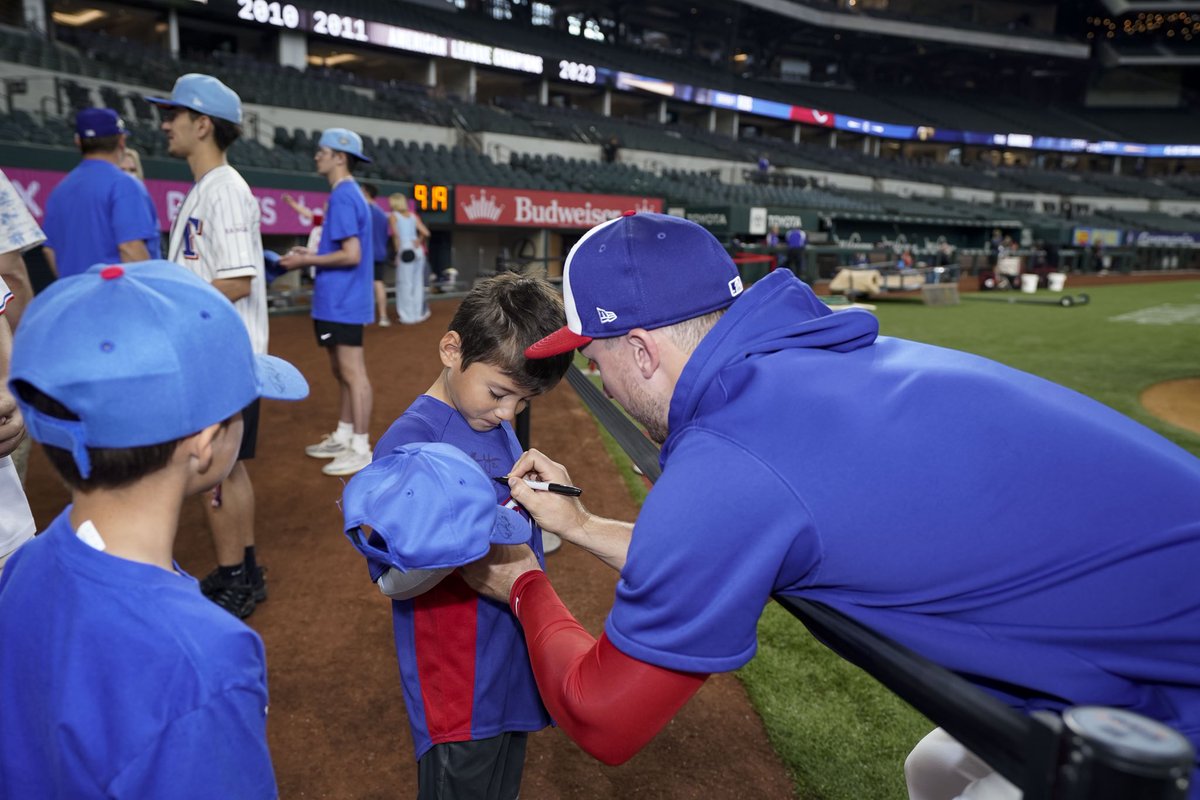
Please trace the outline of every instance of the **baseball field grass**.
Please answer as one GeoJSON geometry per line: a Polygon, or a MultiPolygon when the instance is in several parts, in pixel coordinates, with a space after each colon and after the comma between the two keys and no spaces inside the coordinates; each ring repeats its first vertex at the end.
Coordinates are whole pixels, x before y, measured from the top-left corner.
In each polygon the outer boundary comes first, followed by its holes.
{"type": "MultiPolygon", "coordinates": [[[[882,333],[973,352],[1039,375],[1084,393],[1142,422],[1199,457],[1200,436],[1152,418],[1139,404],[1139,393],[1156,382],[1200,375],[1200,281],[1086,287],[1091,302],[1084,306],[1064,307],[965,299],[959,306],[929,307],[917,301],[883,301],[876,306],[882,333]]],[[[758,655],[738,674],[764,722],[772,742],[794,777],[796,797],[802,800],[905,800],[902,764],[909,750],[933,725],[869,677],[819,644],[788,612],[771,603],[760,620],[758,655]]],[[[631,473],[628,460],[610,441],[610,449],[631,486],[641,489],[641,480],[631,473]]],[[[1034,299],[1058,297],[1042,291],[1034,299]]]]}

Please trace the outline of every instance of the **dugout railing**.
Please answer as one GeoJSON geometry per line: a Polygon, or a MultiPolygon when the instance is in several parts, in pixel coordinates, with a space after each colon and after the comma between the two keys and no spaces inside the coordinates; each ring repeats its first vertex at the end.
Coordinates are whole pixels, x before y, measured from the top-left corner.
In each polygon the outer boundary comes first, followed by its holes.
{"type": "MultiPolygon", "coordinates": [[[[795,597],[776,595],[774,599],[802,622],[819,641],[866,672],[969,749],[1023,792],[1024,800],[1186,800],[1196,758],[1190,743],[1180,734],[1157,722],[1126,711],[1091,706],[1067,708],[1061,715],[1049,712],[1019,713],[961,677],[824,604],[795,597]]],[[[649,481],[655,482],[661,473],[658,449],[614,403],[574,365],[566,377],[581,399],[649,481]]],[[[528,447],[529,414],[523,414],[524,445],[528,447]]]]}

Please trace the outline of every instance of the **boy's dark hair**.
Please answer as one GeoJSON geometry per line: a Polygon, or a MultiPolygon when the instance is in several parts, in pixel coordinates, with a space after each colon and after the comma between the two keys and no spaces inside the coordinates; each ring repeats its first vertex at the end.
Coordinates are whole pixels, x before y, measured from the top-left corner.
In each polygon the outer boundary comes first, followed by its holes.
{"type": "Polygon", "coordinates": [[[378,188],[375,184],[365,182],[360,184],[363,191],[372,199],[377,199],[379,191],[378,188]]]}
{"type": "Polygon", "coordinates": [[[349,153],[342,151],[337,151],[343,153],[346,157],[346,168],[348,173],[353,174],[357,168],[359,164],[365,163],[363,160],[349,153]]]}
{"type": "MultiPolygon", "coordinates": [[[[214,132],[213,137],[216,145],[221,152],[227,151],[231,145],[241,137],[242,127],[227,120],[209,116],[214,132]]],[[[191,110],[186,109],[193,120],[200,116],[207,116],[191,110]]]]}
{"type": "Polygon", "coordinates": [[[125,134],[118,133],[108,136],[85,138],[81,138],[79,144],[79,148],[82,155],[89,155],[95,153],[114,153],[118,148],[122,138],[125,134]]]}
{"type": "Polygon", "coordinates": [[[461,367],[464,371],[471,363],[482,362],[496,366],[523,388],[541,394],[559,382],[571,364],[573,353],[569,352],[544,359],[526,359],[524,349],[564,326],[566,322],[562,299],[545,279],[509,272],[479,281],[459,306],[448,328],[458,333],[461,339],[461,367]]]}
{"type": "MultiPolygon", "coordinates": [[[[87,448],[92,471],[87,479],[82,478],[72,455],[68,450],[46,444],[42,445],[48,459],[63,481],[72,489],[86,493],[98,489],[114,489],[132,483],[165,467],[173,456],[179,440],[149,446],[126,448],[87,448]]],[[[15,381],[14,387],[21,399],[41,413],[60,419],[76,421],[80,418],[58,401],[24,381],[15,381]]]]}

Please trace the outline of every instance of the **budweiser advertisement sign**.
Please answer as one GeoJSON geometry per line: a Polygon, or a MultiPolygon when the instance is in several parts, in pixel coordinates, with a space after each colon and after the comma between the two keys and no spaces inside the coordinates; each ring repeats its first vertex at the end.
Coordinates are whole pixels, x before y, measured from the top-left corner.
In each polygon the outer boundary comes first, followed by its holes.
{"type": "Polygon", "coordinates": [[[641,212],[663,212],[663,198],[619,195],[599,195],[580,193],[536,191],[463,185],[457,185],[455,191],[455,220],[456,224],[515,227],[558,228],[586,229],[631,210],[641,212]]]}

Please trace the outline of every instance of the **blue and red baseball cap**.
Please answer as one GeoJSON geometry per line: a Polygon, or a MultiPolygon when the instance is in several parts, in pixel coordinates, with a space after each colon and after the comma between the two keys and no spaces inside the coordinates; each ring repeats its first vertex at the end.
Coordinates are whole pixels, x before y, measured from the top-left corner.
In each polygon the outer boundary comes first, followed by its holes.
{"type": "Polygon", "coordinates": [[[546,358],[585,346],[594,339],[621,336],[636,328],[653,329],[667,326],[727,307],[744,291],[738,269],[719,241],[706,228],[685,219],[657,213],[630,212],[591,228],[571,249],[564,264],[563,289],[567,325],[524,350],[529,359],[546,358]]]}
{"type": "MultiPolygon", "coordinates": [[[[498,504],[494,484],[474,459],[454,446],[443,443],[418,443],[397,448],[357,473],[346,485],[342,499],[345,533],[354,547],[371,561],[382,562],[401,571],[455,568],[485,557],[492,543],[521,545],[532,536],[532,524],[515,511],[498,504]],[[363,525],[369,527],[374,535],[365,535],[363,525]]],[[[372,578],[378,577],[373,567],[372,578]]]]}
{"type": "Polygon", "coordinates": [[[243,122],[243,112],[240,96],[214,76],[197,73],[187,73],[178,78],[169,98],[146,96],[147,101],[164,107],[182,107],[213,118],[220,119],[239,125],[243,122]]]}
{"type": "Polygon", "coordinates": [[[35,440],[71,452],[83,478],[90,476],[89,448],[127,448],[161,444],[184,438],[235,415],[259,397],[286,400],[301,400],[309,392],[305,379],[293,365],[276,357],[255,354],[245,326],[231,302],[206,282],[172,262],[157,260],[113,266],[95,265],[86,272],[56,281],[32,301],[14,338],[9,384],[17,398],[28,430],[35,440]],[[79,420],[60,419],[36,410],[22,400],[16,386],[23,381],[67,407],[79,420]]]}
{"type": "Polygon", "coordinates": [[[108,108],[86,108],[78,111],[75,118],[76,132],[80,139],[91,139],[127,133],[126,127],[116,111],[108,108]]]}

